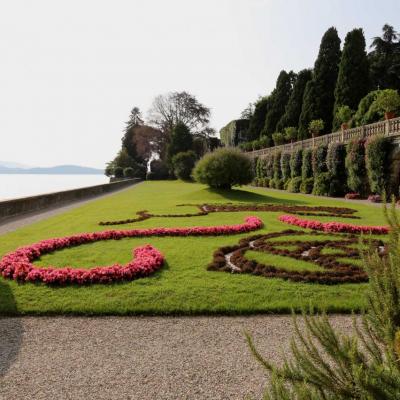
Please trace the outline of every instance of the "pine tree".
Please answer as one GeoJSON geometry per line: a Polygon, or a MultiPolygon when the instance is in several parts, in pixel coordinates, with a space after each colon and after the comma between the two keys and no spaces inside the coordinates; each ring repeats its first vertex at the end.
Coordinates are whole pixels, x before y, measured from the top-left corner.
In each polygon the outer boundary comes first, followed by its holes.
{"type": "Polygon", "coordinates": [[[134,160],[138,159],[139,162],[143,162],[138,157],[134,140],[135,128],[143,124],[141,113],[138,107],[134,107],[131,111],[129,119],[126,123],[126,125],[122,139],[122,148],[125,148],[129,156],[134,160]]]}
{"type": "Polygon", "coordinates": [[[254,111],[251,118],[249,123],[249,127],[246,133],[246,137],[247,141],[255,140],[259,138],[264,127],[266,116],[271,104],[271,100],[269,95],[258,100],[255,105],[254,111]]]}
{"type": "Polygon", "coordinates": [[[315,317],[304,315],[305,325],[305,333],[301,330],[295,317],[295,332],[298,340],[293,340],[291,346],[293,358],[289,361],[285,360],[282,367],[274,366],[258,352],[250,336],[247,335],[248,343],[255,357],[266,370],[273,374],[264,398],[268,400],[394,400],[400,399],[400,225],[394,202],[390,214],[385,210],[385,214],[390,227],[389,240],[385,254],[374,246],[363,254],[363,264],[369,276],[369,284],[366,296],[368,311],[362,318],[361,328],[354,320],[355,335],[349,336],[341,334],[333,329],[326,315],[315,317]]]}
{"type": "Polygon", "coordinates": [[[284,115],[281,118],[276,127],[276,131],[283,132],[286,127],[294,127],[298,125],[299,118],[301,113],[305,88],[307,83],[312,77],[312,71],[309,69],[304,69],[298,73],[295,81],[293,86],[293,90],[286,106],[284,115]]]}
{"type": "Polygon", "coordinates": [[[291,70],[288,74],[286,71],[282,70],[279,75],[277,80],[276,87],[271,94],[271,105],[266,115],[265,122],[264,130],[265,134],[269,135],[276,132],[276,127],[278,122],[285,112],[285,108],[292,92],[293,84],[295,77],[295,75],[291,70]]]}
{"type": "Polygon", "coordinates": [[[339,127],[340,123],[336,114],[339,107],[345,105],[349,106],[351,110],[356,110],[360,101],[368,92],[370,87],[369,80],[369,65],[367,55],[365,48],[365,40],[362,28],[360,28],[351,31],[346,35],[341,60],[339,66],[339,71],[335,91],[335,104],[333,112],[334,122],[334,131],[339,127]]]}
{"type": "Polygon", "coordinates": [[[340,60],[340,40],[336,28],[332,27],[325,32],[322,38],[318,56],[314,66],[313,79],[307,83],[303,101],[302,110],[299,121],[299,133],[300,137],[305,138],[309,136],[308,131],[308,125],[311,120],[320,119],[324,120],[325,132],[330,132],[332,127],[332,114],[334,103],[334,93],[338,72],[338,68],[340,60]]]}

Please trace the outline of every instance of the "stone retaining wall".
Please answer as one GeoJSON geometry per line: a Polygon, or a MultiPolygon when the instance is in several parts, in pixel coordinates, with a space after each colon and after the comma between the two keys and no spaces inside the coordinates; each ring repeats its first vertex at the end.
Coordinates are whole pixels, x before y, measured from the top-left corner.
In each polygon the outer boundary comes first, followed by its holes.
{"type": "Polygon", "coordinates": [[[116,182],[81,188],[28,197],[10,200],[0,201],[0,223],[5,220],[24,214],[35,211],[53,208],[63,204],[83,200],[92,197],[107,193],[133,185],[141,181],[135,177],[134,179],[124,180],[116,182]]]}

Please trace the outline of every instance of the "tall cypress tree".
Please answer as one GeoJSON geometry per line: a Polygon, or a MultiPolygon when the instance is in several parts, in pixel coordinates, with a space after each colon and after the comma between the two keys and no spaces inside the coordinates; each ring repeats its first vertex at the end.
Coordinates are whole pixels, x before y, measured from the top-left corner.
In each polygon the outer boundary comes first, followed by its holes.
{"type": "Polygon", "coordinates": [[[356,110],[360,101],[368,92],[370,87],[369,82],[369,65],[365,45],[366,47],[363,31],[360,27],[351,31],[346,36],[339,68],[338,77],[335,90],[335,104],[333,112],[334,122],[334,129],[338,128],[340,123],[336,116],[337,109],[341,106],[346,105],[352,109],[356,110]]]}
{"type": "Polygon", "coordinates": [[[193,139],[189,129],[184,123],[178,122],[173,129],[171,133],[171,138],[169,143],[167,147],[167,163],[171,166],[171,161],[173,156],[180,152],[184,152],[192,149],[193,139]]]}
{"type": "Polygon", "coordinates": [[[340,61],[340,40],[336,28],[332,27],[325,32],[322,38],[318,56],[314,66],[313,79],[307,83],[303,101],[302,110],[299,121],[299,135],[304,138],[309,136],[308,131],[308,125],[311,120],[316,119],[323,119],[326,132],[330,132],[332,127],[332,113],[335,99],[334,94],[338,73],[338,68],[340,61]]]}
{"type": "Polygon", "coordinates": [[[265,96],[256,102],[254,112],[251,118],[250,117],[249,127],[247,131],[245,136],[248,141],[254,140],[259,138],[264,126],[267,112],[268,112],[271,103],[270,96],[265,96]]]}
{"type": "Polygon", "coordinates": [[[307,82],[312,78],[312,71],[309,69],[304,69],[298,73],[296,79],[294,83],[293,90],[286,106],[284,114],[279,121],[275,129],[279,132],[283,132],[284,128],[292,126],[293,127],[297,126],[302,108],[303,100],[304,93],[307,82]]]}
{"type": "Polygon", "coordinates": [[[291,70],[288,74],[286,71],[282,70],[279,75],[277,80],[276,87],[271,94],[271,98],[272,100],[270,109],[269,109],[265,119],[265,125],[264,130],[267,135],[274,133],[276,130],[277,124],[278,122],[285,112],[285,108],[292,92],[293,86],[293,82],[295,78],[295,74],[291,70]]]}

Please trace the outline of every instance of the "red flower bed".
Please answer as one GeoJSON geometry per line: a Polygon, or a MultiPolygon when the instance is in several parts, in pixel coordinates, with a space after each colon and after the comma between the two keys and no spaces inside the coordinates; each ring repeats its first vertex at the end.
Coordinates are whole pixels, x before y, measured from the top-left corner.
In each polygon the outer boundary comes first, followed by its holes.
{"type": "Polygon", "coordinates": [[[34,282],[39,281],[50,284],[72,284],[106,283],[124,280],[131,280],[149,275],[162,266],[164,261],[163,255],[156,249],[148,244],[133,250],[134,260],[124,266],[117,264],[105,267],[95,267],[90,269],[60,268],[53,267],[41,268],[35,266],[32,262],[42,255],[62,249],[103,240],[115,240],[132,237],[165,236],[179,236],[222,235],[249,232],[262,227],[262,221],[256,217],[247,217],[244,224],[203,227],[173,228],[159,228],[124,230],[113,230],[79,234],[67,237],[44,240],[34,244],[20,248],[4,256],[0,262],[0,274],[5,278],[28,282],[34,282]]]}
{"type": "Polygon", "coordinates": [[[283,215],[278,218],[282,222],[292,225],[295,225],[304,228],[323,231],[326,232],[335,232],[358,233],[387,234],[389,229],[387,226],[360,226],[351,224],[336,222],[322,222],[314,220],[308,220],[289,215],[283,215]]]}

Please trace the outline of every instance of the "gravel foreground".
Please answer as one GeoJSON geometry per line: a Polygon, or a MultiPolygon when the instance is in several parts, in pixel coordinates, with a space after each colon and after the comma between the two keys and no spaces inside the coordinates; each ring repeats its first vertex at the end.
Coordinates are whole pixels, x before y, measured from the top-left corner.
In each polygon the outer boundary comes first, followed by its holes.
{"type": "MultiPolygon", "coordinates": [[[[289,354],[288,345],[293,332],[291,316],[252,316],[248,317],[99,317],[86,318],[78,317],[42,317],[0,318],[0,400],[47,399],[138,399],[143,400],[166,399],[213,399],[261,399],[266,378],[263,368],[251,356],[244,337],[244,330],[252,335],[259,350],[271,360],[279,362],[285,352],[289,354]]],[[[344,332],[350,333],[352,329],[352,317],[335,315],[330,318],[334,326],[344,332]]]]}

